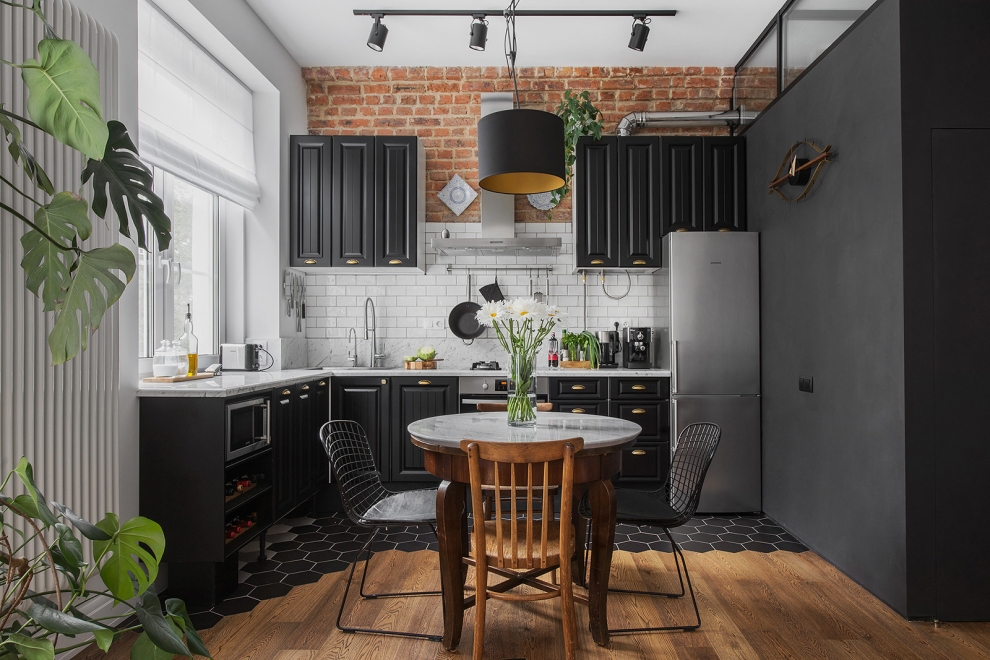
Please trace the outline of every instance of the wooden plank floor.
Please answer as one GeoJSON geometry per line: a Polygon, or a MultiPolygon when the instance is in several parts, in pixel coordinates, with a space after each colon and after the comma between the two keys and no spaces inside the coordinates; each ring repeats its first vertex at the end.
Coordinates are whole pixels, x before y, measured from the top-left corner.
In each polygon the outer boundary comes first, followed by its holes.
{"type": "MultiPolygon", "coordinates": [[[[944,624],[936,630],[931,623],[907,622],[814,553],[686,553],[704,619],[701,631],[613,637],[610,649],[597,648],[591,640],[586,609],[577,605],[580,657],[622,659],[673,658],[707,660],[786,658],[876,658],[965,660],[990,657],[990,624],[944,624]]],[[[325,575],[318,583],[294,588],[287,596],[262,602],[251,612],[227,617],[202,636],[217,660],[334,660],[374,658],[418,659],[470,657],[473,637],[473,611],[468,611],[458,653],[446,653],[437,642],[339,633],[333,625],[347,573],[325,575]]],[[[558,600],[526,603],[489,602],[486,629],[486,658],[563,659],[558,600]]],[[[351,612],[351,624],[410,629],[436,633],[442,632],[441,605],[436,597],[357,602],[353,588],[349,600],[359,604],[351,612]]],[[[375,590],[387,578],[387,589],[418,590],[439,588],[437,553],[388,551],[377,555],[368,588],[375,590]]],[[[676,580],[672,555],[652,552],[614,552],[612,586],[631,588],[667,588],[676,580]]],[[[690,599],[649,599],[639,596],[612,595],[609,604],[611,628],[650,625],[660,616],[668,621],[690,617],[690,599]]],[[[79,658],[126,660],[129,643],[121,643],[107,656],[93,648],[79,658]]]]}

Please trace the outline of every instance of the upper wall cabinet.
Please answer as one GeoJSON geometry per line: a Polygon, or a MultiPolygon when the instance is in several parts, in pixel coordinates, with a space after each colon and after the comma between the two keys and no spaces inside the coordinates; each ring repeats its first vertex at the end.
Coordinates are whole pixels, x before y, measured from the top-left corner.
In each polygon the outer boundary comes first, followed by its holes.
{"type": "Polygon", "coordinates": [[[618,189],[619,267],[626,268],[646,267],[657,268],[661,267],[660,245],[661,163],[660,159],[661,143],[658,137],[622,137],[618,139],[618,189]]]}
{"type": "Polygon", "coordinates": [[[703,139],[699,137],[679,137],[664,137],[662,141],[662,214],[663,234],[673,231],[703,230],[704,195],[703,182],[703,139]]]}
{"type": "Polygon", "coordinates": [[[329,221],[331,209],[332,142],[329,136],[290,136],[290,266],[330,266],[330,246],[329,221]]]}
{"type": "Polygon", "coordinates": [[[425,153],[415,136],[291,136],[290,141],[290,266],[328,266],[341,269],[368,268],[424,268],[425,174],[425,153]]]}
{"type": "Polygon", "coordinates": [[[746,214],[745,141],[744,137],[663,137],[662,141],[663,201],[662,206],[663,232],[701,230],[746,230],[746,214]]]}
{"type": "Polygon", "coordinates": [[[746,165],[745,140],[740,137],[713,137],[704,139],[704,230],[746,230],[746,165]]]}
{"type": "Polygon", "coordinates": [[[582,136],[577,143],[573,195],[573,205],[576,261],[579,267],[617,267],[619,263],[618,218],[618,139],[614,137],[604,137],[600,140],[582,136]]]}

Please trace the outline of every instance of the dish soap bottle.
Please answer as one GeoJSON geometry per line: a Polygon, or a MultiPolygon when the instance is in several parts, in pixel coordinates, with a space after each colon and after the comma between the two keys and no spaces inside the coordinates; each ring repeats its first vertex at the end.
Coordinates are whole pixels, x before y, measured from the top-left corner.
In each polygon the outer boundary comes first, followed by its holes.
{"type": "Polygon", "coordinates": [[[198,370],[198,339],[193,332],[193,324],[191,312],[191,304],[187,304],[187,312],[183,328],[185,330],[179,340],[181,345],[185,350],[188,357],[188,371],[186,375],[191,377],[196,375],[198,370]]]}

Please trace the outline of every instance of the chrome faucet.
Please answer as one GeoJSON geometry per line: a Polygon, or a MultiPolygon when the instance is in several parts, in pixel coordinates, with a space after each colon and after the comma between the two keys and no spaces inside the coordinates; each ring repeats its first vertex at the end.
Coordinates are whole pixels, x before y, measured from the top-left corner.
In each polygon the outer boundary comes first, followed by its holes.
{"type": "Polygon", "coordinates": [[[355,329],[351,326],[348,333],[348,342],[352,341],[352,348],[349,348],[347,359],[351,367],[357,367],[357,335],[355,329]]]}
{"type": "Polygon", "coordinates": [[[371,297],[367,297],[365,305],[365,329],[366,339],[371,338],[369,367],[374,368],[380,366],[379,363],[386,355],[378,352],[378,347],[376,327],[377,326],[375,306],[371,297]],[[369,305],[371,312],[369,325],[369,305]]]}

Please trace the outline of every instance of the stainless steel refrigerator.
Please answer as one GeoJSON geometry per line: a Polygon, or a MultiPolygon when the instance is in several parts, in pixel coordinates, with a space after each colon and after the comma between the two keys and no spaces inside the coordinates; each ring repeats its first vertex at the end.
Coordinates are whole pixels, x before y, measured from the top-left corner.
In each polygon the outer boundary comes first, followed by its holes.
{"type": "Polygon", "coordinates": [[[669,284],[671,399],[671,451],[676,450],[676,438],[683,427],[696,422],[714,422],[722,428],[721,440],[704,484],[698,511],[702,513],[761,512],[761,451],[759,297],[759,234],[754,232],[673,232],[664,237],[664,261],[669,267],[669,284]]]}

